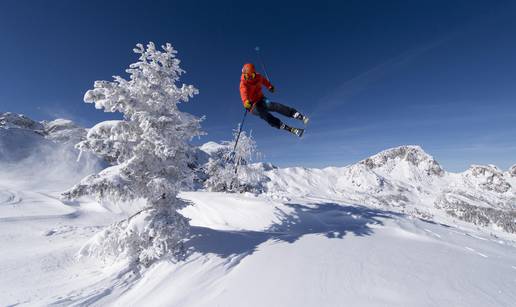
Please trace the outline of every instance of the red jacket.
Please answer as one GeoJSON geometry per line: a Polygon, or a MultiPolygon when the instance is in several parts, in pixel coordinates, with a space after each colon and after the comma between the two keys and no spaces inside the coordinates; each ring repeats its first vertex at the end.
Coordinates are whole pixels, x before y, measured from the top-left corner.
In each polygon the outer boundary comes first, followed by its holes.
{"type": "Polygon", "coordinates": [[[245,80],[243,73],[240,82],[240,92],[242,101],[244,104],[247,99],[253,104],[262,99],[264,96],[262,92],[262,85],[266,87],[267,89],[271,89],[272,85],[267,79],[260,74],[256,73],[256,78],[252,79],[245,80]]]}

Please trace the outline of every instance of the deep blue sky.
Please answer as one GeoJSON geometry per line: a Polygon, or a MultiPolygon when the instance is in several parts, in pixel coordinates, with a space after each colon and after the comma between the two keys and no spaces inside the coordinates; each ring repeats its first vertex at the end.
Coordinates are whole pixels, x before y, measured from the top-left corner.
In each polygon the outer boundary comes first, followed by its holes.
{"type": "Polygon", "coordinates": [[[131,50],[137,42],[172,42],[187,73],[183,80],[200,88],[200,94],[190,103],[182,105],[184,111],[208,117],[203,126],[208,135],[201,141],[229,139],[243,112],[238,90],[241,65],[246,61],[256,62],[254,47],[259,45],[273,83],[278,91],[269,98],[294,106],[310,115],[312,119],[304,139],[300,140],[284,132],[274,130],[254,116],[247,119],[246,130],[251,129],[266,160],[281,166],[340,166],[354,162],[383,149],[404,144],[419,144],[449,170],[463,170],[473,163],[492,163],[506,169],[516,161],[516,5],[509,1],[249,1],[7,1],[0,2],[0,110],[23,113],[37,119],[69,118],[87,126],[116,116],[95,109],[82,101],[84,93],[97,80],[111,80],[112,75],[123,74],[126,67],[137,59],[131,50]]]}

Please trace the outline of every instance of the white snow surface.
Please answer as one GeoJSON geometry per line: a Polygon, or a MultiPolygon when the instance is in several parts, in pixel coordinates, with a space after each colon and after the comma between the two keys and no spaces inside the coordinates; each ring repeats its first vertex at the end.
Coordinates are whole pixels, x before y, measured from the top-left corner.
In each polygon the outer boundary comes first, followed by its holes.
{"type": "Polygon", "coordinates": [[[516,184],[514,169],[504,172],[492,166],[475,166],[461,174],[447,173],[428,155],[417,146],[407,146],[386,151],[348,167],[319,169],[293,168],[267,170],[267,192],[262,194],[234,194],[199,191],[182,192],[180,196],[190,204],[180,212],[191,220],[191,237],[185,244],[189,252],[185,260],[163,259],[147,269],[137,270],[124,263],[102,263],[94,258],[78,257],[78,252],[90,238],[108,225],[132,214],[142,203],[102,204],[85,198],[72,202],[61,202],[59,194],[80,180],[74,177],[51,180],[45,174],[51,170],[39,168],[29,177],[22,164],[10,164],[10,171],[0,167],[0,239],[3,251],[0,255],[0,306],[345,306],[514,306],[516,298],[516,235],[493,225],[475,225],[451,216],[435,205],[458,199],[467,200],[483,208],[491,208],[505,212],[514,209],[514,188],[516,184]],[[20,176],[12,172],[13,167],[20,169],[20,176]]]}
{"type": "Polygon", "coordinates": [[[208,154],[211,155],[217,152],[226,148],[228,146],[215,142],[212,141],[205,143],[200,146],[199,149],[208,154]]]}

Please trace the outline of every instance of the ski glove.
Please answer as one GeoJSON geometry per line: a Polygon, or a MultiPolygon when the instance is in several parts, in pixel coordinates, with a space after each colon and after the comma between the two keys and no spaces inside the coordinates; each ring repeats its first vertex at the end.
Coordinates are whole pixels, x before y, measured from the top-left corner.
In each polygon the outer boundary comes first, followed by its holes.
{"type": "Polygon", "coordinates": [[[270,92],[273,93],[275,92],[275,88],[272,84],[269,89],[270,92]]]}
{"type": "Polygon", "coordinates": [[[246,100],[244,103],[244,105],[245,109],[249,110],[252,106],[251,102],[249,101],[251,100],[246,100]]]}

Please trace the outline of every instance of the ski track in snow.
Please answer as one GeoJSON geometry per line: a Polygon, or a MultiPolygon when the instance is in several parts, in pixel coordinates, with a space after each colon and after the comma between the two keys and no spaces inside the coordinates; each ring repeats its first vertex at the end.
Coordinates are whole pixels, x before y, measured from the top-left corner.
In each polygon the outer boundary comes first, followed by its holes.
{"type": "Polygon", "coordinates": [[[442,237],[438,234],[430,230],[425,228],[424,230],[429,233],[438,238],[440,238],[442,237]]]}
{"type": "Polygon", "coordinates": [[[487,258],[488,258],[488,256],[482,253],[478,252],[474,249],[466,246],[465,249],[466,249],[482,257],[487,258]]]}
{"type": "Polygon", "coordinates": [[[14,191],[6,189],[2,189],[0,192],[0,206],[4,206],[0,212],[0,222],[10,222],[28,220],[35,220],[59,218],[77,218],[80,213],[75,209],[74,209],[60,201],[58,198],[45,193],[38,192],[18,191],[14,191]]]}
{"type": "Polygon", "coordinates": [[[15,205],[20,202],[21,202],[21,200],[17,194],[11,191],[4,189],[2,190],[0,190],[0,206],[5,205],[15,205]]]}

